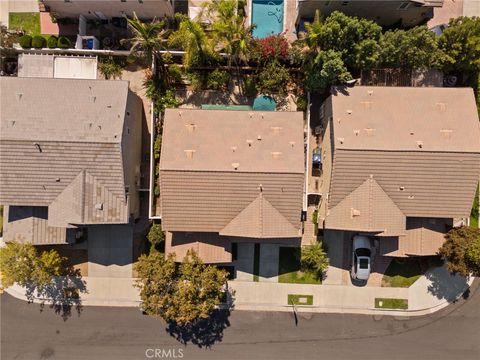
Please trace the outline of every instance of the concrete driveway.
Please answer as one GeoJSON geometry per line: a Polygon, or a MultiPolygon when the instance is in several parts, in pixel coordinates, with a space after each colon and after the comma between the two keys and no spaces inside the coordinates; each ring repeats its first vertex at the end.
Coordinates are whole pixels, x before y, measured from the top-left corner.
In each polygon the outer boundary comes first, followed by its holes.
{"type": "Polygon", "coordinates": [[[88,271],[89,277],[131,278],[132,274],[132,264],[133,258],[132,254],[133,234],[133,229],[131,225],[99,225],[88,227],[88,271]]]}

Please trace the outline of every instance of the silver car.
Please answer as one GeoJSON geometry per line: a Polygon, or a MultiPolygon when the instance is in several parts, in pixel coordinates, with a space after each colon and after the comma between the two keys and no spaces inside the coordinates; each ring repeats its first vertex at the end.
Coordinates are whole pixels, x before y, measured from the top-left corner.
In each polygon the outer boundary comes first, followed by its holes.
{"type": "Polygon", "coordinates": [[[368,237],[361,235],[357,235],[353,237],[353,254],[351,275],[352,279],[366,281],[368,280],[371,270],[371,245],[370,240],[368,237]]]}

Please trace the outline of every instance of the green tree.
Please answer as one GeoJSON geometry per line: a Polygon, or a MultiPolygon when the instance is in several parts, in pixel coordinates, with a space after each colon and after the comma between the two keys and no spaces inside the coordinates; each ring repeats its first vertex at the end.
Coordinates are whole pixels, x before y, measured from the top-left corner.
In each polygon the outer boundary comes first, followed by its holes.
{"type": "Polygon", "coordinates": [[[284,66],[279,63],[277,59],[264,66],[260,71],[258,75],[258,84],[257,84],[259,92],[270,95],[275,94],[284,94],[286,87],[290,80],[290,74],[288,69],[284,66]]]}
{"type": "Polygon", "coordinates": [[[38,254],[34,246],[30,244],[23,244],[15,242],[8,242],[4,247],[0,248],[0,270],[2,274],[2,286],[8,287],[16,283],[22,286],[32,285],[37,288],[42,289],[52,281],[55,276],[59,276],[64,274],[64,259],[55,250],[45,251],[38,254]]]}
{"type": "Polygon", "coordinates": [[[480,17],[460,17],[451,19],[448,26],[438,40],[440,49],[442,49],[447,57],[444,65],[445,71],[458,71],[475,74],[479,71],[480,67],[480,17]]]}
{"type": "Polygon", "coordinates": [[[377,64],[380,47],[379,42],[382,32],[381,26],[372,21],[348,16],[336,10],[322,22],[318,12],[315,18],[315,21],[306,25],[307,35],[306,41],[310,47],[319,50],[327,51],[331,50],[339,54],[343,62],[348,69],[353,72],[358,72],[363,69],[368,69],[373,67],[377,64]]]}
{"type": "Polygon", "coordinates": [[[218,50],[229,55],[227,59],[228,66],[234,64],[238,66],[241,62],[247,62],[249,55],[249,47],[252,42],[252,27],[245,24],[245,18],[239,8],[239,4],[237,0],[214,0],[204,3],[201,15],[202,18],[210,22],[212,34],[218,50]]]}
{"type": "Polygon", "coordinates": [[[128,27],[132,33],[132,37],[123,41],[131,44],[130,52],[145,63],[145,65],[150,66],[154,52],[164,47],[165,42],[166,44],[169,31],[165,27],[165,22],[154,19],[150,22],[145,23],[138,19],[137,15],[134,13],[133,19],[128,19],[128,27]]]}
{"type": "Polygon", "coordinates": [[[105,78],[106,80],[113,79],[121,78],[123,65],[121,60],[115,59],[112,55],[107,57],[102,57],[99,59],[98,68],[100,72],[105,78]]]}
{"type": "Polygon", "coordinates": [[[480,231],[478,236],[476,240],[472,241],[472,242],[468,247],[465,254],[465,262],[467,267],[474,275],[478,277],[480,274],[480,231]]]}
{"type": "Polygon", "coordinates": [[[332,85],[345,83],[347,81],[353,78],[341,58],[341,54],[332,50],[326,51],[319,51],[313,61],[307,63],[304,67],[305,81],[305,85],[308,91],[317,92],[324,92],[332,85]]]}
{"type": "Polygon", "coordinates": [[[214,48],[214,43],[207,35],[201,24],[181,14],[177,14],[177,17],[180,21],[178,30],[172,33],[169,38],[168,41],[169,46],[175,47],[185,51],[183,58],[183,63],[187,68],[207,65],[215,63],[219,57],[214,48]]]}
{"type": "Polygon", "coordinates": [[[439,66],[442,58],[442,53],[438,48],[437,40],[434,33],[425,26],[418,26],[407,30],[399,29],[387,31],[382,37],[380,41],[380,48],[379,65],[383,67],[393,68],[424,69],[430,68],[435,66],[439,66]]]}
{"type": "Polygon", "coordinates": [[[151,227],[147,236],[148,239],[151,245],[151,251],[152,251],[159,248],[158,247],[164,242],[164,232],[163,232],[161,224],[155,223],[153,223],[151,227]]]}
{"type": "Polygon", "coordinates": [[[329,260],[325,251],[324,250],[321,242],[315,242],[310,245],[303,246],[301,250],[301,266],[303,271],[308,271],[312,272],[316,274],[318,278],[322,278],[329,265],[329,260]]]}
{"type": "Polygon", "coordinates": [[[478,270],[478,244],[480,237],[480,229],[476,229],[463,226],[464,227],[455,228],[449,231],[445,236],[446,240],[439,250],[439,254],[447,261],[447,268],[454,273],[458,273],[463,276],[468,276],[470,272],[478,270]]]}
{"type": "Polygon", "coordinates": [[[175,265],[174,255],[165,256],[157,251],[153,251],[148,255],[142,255],[136,265],[136,269],[139,277],[136,286],[140,288],[140,294],[144,311],[153,316],[158,316],[169,322],[173,322],[181,326],[193,323],[201,318],[207,318],[221,301],[224,294],[223,286],[226,282],[227,276],[226,272],[213,266],[205,265],[193,250],[187,252],[187,255],[179,266],[175,265]]]}

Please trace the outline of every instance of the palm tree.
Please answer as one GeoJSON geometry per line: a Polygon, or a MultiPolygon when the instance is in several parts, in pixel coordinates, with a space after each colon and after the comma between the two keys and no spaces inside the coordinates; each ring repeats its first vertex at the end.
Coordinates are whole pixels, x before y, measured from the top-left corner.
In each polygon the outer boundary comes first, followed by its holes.
{"type": "Polygon", "coordinates": [[[239,4],[238,0],[213,0],[205,5],[200,15],[211,23],[211,29],[213,33],[213,37],[217,44],[218,50],[224,52],[229,55],[228,60],[228,65],[231,66],[233,62],[238,66],[241,61],[245,62],[248,60],[249,46],[252,40],[252,27],[246,25],[244,16],[239,11],[239,4]]]}
{"type": "Polygon", "coordinates": [[[213,62],[218,58],[218,54],[215,51],[213,42],[206,34],[201,24],[186,17],[181,15],[176,15],[180,22],[178,30],[172,33],[169,38],[168,41],[169,46],[180,48],[185,51],[183,62],[186,67],[199,66],[205,65],[213,62]]]}
{"type": "Polygon", "coordinates": [[[128,19],[128,25],[133,34],[132,38],[126,40],[133,45],[131,45],[130,52],[139,58],[144,60],[149,65],[153,55],[157,50],[161,49],[166,42],[169,31],[165,27],[165,22],[154,19],[151,22],[147,23],[140,21],[135,12],[132,19],[128,19]]]}

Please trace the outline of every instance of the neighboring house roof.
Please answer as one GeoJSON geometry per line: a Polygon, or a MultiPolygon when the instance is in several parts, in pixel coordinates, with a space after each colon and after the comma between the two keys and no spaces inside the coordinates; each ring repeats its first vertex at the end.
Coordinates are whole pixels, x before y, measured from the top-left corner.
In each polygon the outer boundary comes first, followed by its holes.
{"type": "Polygon", "coordinates": [[[407,217],[428,217],[451,218],[468,216],[480,173],[480,127],[472,89],[457,88],[421,88],[367,87],[360,86],[352,88],[337,89],[331,99],[333,111],[332,115],[334,158],[328,206],[331,210],[371,176],[407,217]]]}
{"type": "Polygon", "coordinates": [[[48,244],[61,244],[73,240],[72,235],[67,227],[53,227],[48,225],[48,207],[43,207],[4,206],[4,219],[3,238],[5,242],[14,241],[22,243],[33,243],[37,245],[48,244]]]}
{"type": "Polygon", "coordinates": [[[129,116],[126,106],[129,93],[127,81],[118,81],[23,78],[0,77],[1,98],[0,135],[0,204],[31,206],[49,206],[48,222],[49,226],[64,227],[75,224],[127,223],[129,216],[128,203],[125,192],[124,167],[122,153],[122,139],[125,116],[129,116]]]}
{"type": "Polygon", "coordinates": [[[405,228],[406,220],[405,216],[393,201],[378,184],[373,177],[370,177],[329,211],[326,221],[326,227],[330,229],[339,229],[372,233],[381,236],[396,236],[405,234],[405,228]]]}
{"type": "Polygon", "coordinates": [[[238,231],[237,236],[249,236],[254,233],[260,237],[292,237],[294,230],[298,237],[301,226],[300,218],[304,183],[303,124],[302,113],[171,109],[167,109],[163,130],[160,175],[162,226],[168,231],[226,232],[230,235],[238,231]],[[274,231],[268,221],[280,221],[274,231]],[[248,224],[248,228],[240,228],[240,224],[248,224]],[[259,221],[266,221],[261,227],[259,221]],[[261,204],[265,210],[259,211],[261,204]]]}

